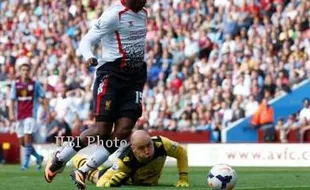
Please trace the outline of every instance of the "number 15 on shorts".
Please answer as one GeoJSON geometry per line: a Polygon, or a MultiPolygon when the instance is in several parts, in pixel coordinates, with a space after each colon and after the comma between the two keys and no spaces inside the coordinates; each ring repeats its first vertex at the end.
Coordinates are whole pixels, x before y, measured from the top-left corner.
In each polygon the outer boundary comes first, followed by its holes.
{"type": "Polygon", "coordinates": [[[141,104],[142,102],[143,93],[140,91],[136,91],[136,99],[135,103],[137,104],[141,104]]]}

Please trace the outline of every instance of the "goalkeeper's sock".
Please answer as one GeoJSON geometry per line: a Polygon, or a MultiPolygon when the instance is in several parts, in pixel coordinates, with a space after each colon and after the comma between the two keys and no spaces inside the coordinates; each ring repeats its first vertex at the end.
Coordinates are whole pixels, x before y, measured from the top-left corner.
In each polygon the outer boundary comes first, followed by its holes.
{"type": "Polygon", "coordinates": [[[85,173],[86,173],[92,170],[95,170],[101,165],[109,158],[110,154],[110,152],[103,146],[98,146],[97,150],[91,157],[79,170],[85,173]]]}
{"type": "Polygon", "coordinates": [[[87,158],[83,157],[78,154],[76,155],[72,158],[72,163],[74,168],[77,169],[81,167],[87,162],[87,158]]]}
{"type": "Polygon", "coordinates": [[[89,172],[88,172],[87,176],[87,180],[94,184],[96,184],[99,178],[98,174],[99,176],[99,170],[94,170],[89,172]]]}

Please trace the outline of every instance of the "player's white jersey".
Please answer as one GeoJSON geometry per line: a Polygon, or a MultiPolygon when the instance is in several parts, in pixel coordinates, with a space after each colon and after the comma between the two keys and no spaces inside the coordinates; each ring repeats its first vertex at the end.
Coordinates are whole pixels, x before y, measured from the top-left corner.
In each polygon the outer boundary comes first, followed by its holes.
{"type": "Polygon", "coordinates": [[[131,10],[124,5],[123,0],[113,5],[101,15],[101,16],[95,23],[89,31],[83,38],[80,44],[80,50],[85,60],[87,60],[92,57],[95,57],[92,51],[92,46],[93,44],[101,42],[103,47],[103,54],[98,58],[99,62],[98,68],[99,67],[106,62],[112,62],[119,58],[123,58],[122,59],[121,67],[127,65],[131,67],[135,67],[135,64],[140,64],[144,61],[145,41],[147,30],[147,12],[143,10],[136,13],[131,10]]]}

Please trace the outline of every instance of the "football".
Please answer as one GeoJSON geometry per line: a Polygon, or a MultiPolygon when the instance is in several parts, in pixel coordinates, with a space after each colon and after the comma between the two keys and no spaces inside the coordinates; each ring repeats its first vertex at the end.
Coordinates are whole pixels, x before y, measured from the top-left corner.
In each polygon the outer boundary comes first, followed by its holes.
{"type": "Polygon", "coordinates": [[[213,166],[210,171],[207,178],[208,178],[208,184],[212,190],[231,190],[235,187],[237,180],[237,175],[235,171],[231,166],[224,164],[220,164],[213,166]]]}

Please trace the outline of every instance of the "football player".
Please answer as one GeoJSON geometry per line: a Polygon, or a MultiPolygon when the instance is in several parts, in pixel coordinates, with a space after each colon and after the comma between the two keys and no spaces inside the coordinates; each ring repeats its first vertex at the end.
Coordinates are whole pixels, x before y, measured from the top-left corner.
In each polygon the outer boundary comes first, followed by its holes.
{"type": "MultiPolygon", "coordinates": [[[[150,137],[148,133],[142,130],[137,130],[132,135],[130,139],[130,144],[125,148],[121,152],[114,162],[112,166],[100,168],[87,173],[87,179],[99,187],[116,187],[125,184],[145,186],[152,186],[157,185],[163,169],[167,156],[172,157],[177,159],[177,163],[179,175],[179,179],[175,187],[189,187],[190,185],[188,179],[188,161],[186,149],[177,143],[161,136],[150,137]]],[[[74,167],[78,168],[82,166],[87,162],[86,158],[76,155],[73,159],[74,167]]]]}
{"type": "Polygon", "coordinates": [[[40,169],[44,158],[42,155],[39,155],[33,146],[33,142],[32,135],[36,132],[37,128],[36,123],[37,111],[40,100],[47,108],[47,103],[45,97],[45,92],[41,84],[37,81],[32,79],[30,75],[31,65],[28,59],[27,61],[18,65],[19,75],[16,79],[12,84],[10,95],[9,116],[11,122],[17,122],[17,127],[16,132],[19,139],[20,144],[24,149],[24,161],[22,165],[22,170],[28,170],[30,161],[30,156],[33,155],[36,159],[37,169],[40,169]]]}

